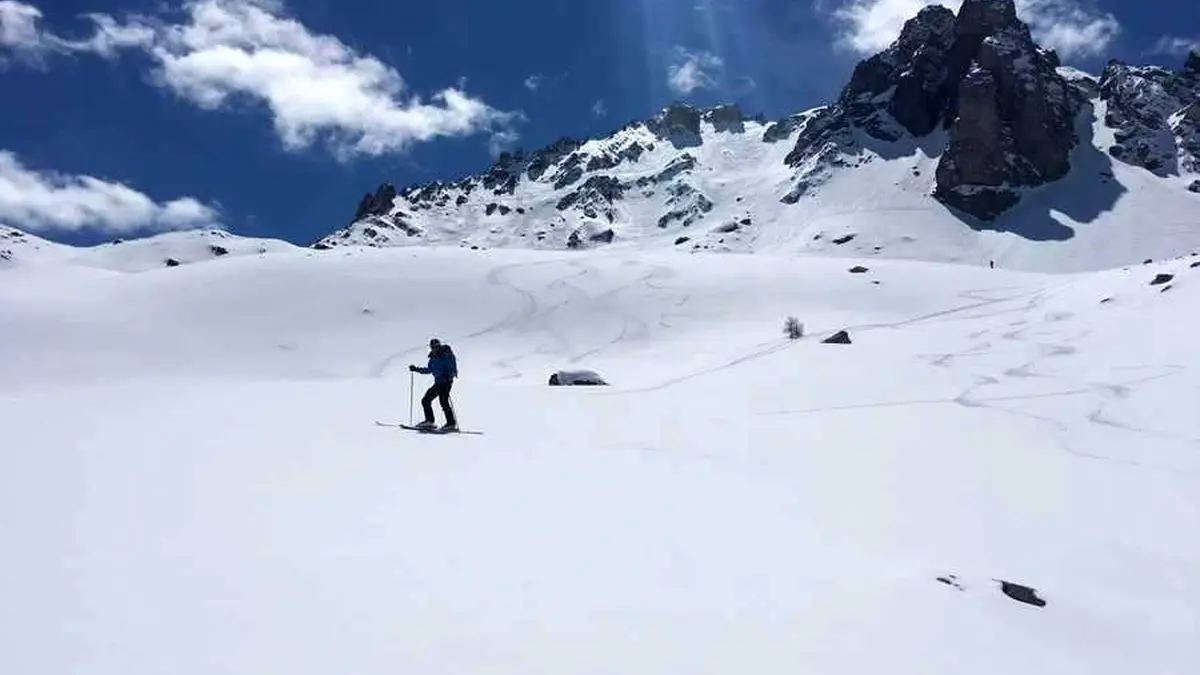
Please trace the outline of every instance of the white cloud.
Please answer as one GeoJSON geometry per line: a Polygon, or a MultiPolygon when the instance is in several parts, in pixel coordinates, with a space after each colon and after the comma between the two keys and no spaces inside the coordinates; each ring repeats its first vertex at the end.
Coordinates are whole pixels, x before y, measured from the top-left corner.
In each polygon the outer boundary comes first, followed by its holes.
{"type": "Polygon", "coordinates": [[[143,229],[166,230],[217,225],[218,215],[216,209],[188,196],[159,204],[143,193],[125,185],[89,176],[68,176],[50,172],[32,170],[23,165],[15,154],[0,150],[0,220],[30,230],[51,230],[68,231],[90,228],[112,233],[124,233],[143,229]]]}
{"type": "MultiPolygon", "coordinates": [[[[1016,0],[1019,17],[1029,25],[1036,40],[1043,46],[1055,49],[1065,59],[1101,54],[1120,32],[1120,24],[1112,14],[1098,10],[1090,0],[1016,0]]],[[[830,12],[838,26],[837,45],[862,54],[871,54],[886,48],[899,35],[904,23],[925,6],[941,4],[957,12],[962,0],[828,0],[818,4],[830,12]]]]}
{"type": "Polygon", "coordinates": [[[1192,52],[1200,52],[1200,37],[1192,38],[1188,38],[1169,36],[1164,36],[1155,43],[1150,53],[1163,54],[1168,54],[1178,56],[1185,56],[1192,52]]]}
{"type": "Polygon", "coordinates": [[[677,47],[675,51],[675,62],[668,66],[668,86],[677,94],[688,94],[697,89],[712,88],[716,86],[715,78],[723,67],[724,63],[720,57],[708,52],[702,52],[694,53],[677,47]]]}
{"type": "MultiPolygon", "coordinates": [[[[37,25],[43,14],[35,7],[10,0],[0,0],[0,50],[13,52],[19,59],[38,64],[45,49],[42,35],[37,25]]],[[[0,60],[4,56],[0,51],[0,60]]]]}
{"type": "Polygon", "coordinates": [[[154,37],[154,31],[147,26],[136,24],[123,26],[107,15],[95,14],[83,15],[93,23],[94,32],[91,37],[83,40],[74,40],[43,31],[40,25],[44,15],[37,7],[12,0],[0,0],[0,47],[14,52],[27,60],[41,63],[48,54],[92,53],[107,57],[115,55],[118,49],[149,45],[154,37]]]}
{"type": "Polygon", "coordinates": [[[594,117],[599,118],[604,117],[608,114],[608,110],[604,100],[600,99],[593,104],[591,111],[594,117]]]}
{"type": "Polygon", "coordinates": [[[281,3],[270,0],[190,0],[184,4],[185,21],[174,24],[139,16],[123,24],[104,14],[89,14],[95,33],[85,40],[70,40],[38,32],[33,8],[8,11],[21,22],[13,22],[13,41],[41,45],[37,49],[110,55],[122,48],[141,48],[157,62],[154,82],[204,109],[220,109],[233,99],[248,99],[262,104],[270,111],[278,137],[288,149],[303,149],[325,140],[340,158],[402,152],[415,143],[490,131],[509,143],[516,135],[512,125],[522,118],[519,114],[499,111],[465,92],[463,82],[436,92],[426,100],[409,92],[400,73],[373,56],[360,54],[334,37],[315,33],[285,14],[281,3]]]}
{"type": "Polygon", "coordinates": [[[528,76],[524,82],[524,86],[531,91],[537,91],[540,87],[544,80],[544,76],[540,74],[533,74],[528,76]]]}

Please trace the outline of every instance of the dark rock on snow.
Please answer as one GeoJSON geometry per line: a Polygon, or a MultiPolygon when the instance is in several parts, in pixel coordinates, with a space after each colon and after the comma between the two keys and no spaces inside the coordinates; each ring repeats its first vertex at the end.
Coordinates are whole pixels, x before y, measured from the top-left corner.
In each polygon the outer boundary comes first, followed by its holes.
{"type": "Polygon", "coordinates": [[[1038,596],[1035,589],[1019,584],[1000,580],[1001,591],[1007,596],[1020,602],[1038,607],[1045,607],[1047,602],[1038,596]]]}
{"type": "Polygon", "coordinates": [[[593,371],[585,370],[575,370],[571,371],[557,371],[550,376],[548,383],[551,386],[605,386],[609,384],[598,374],[593,371]]]}
{"type": "Polygon", "coordinates": [[[393,203],[397,195],[395,187],[390,183],[382,183],[373,195],[368,193],[361,199],[354,218],[355,222],[371,215],[385,216],[389,214],[393,207],[393,203]]]}
{"type": "Polygon", "coordinates": [[[174,258],[167,258],[165,261],[165,267],[176,267],[180,265],[180,261],[174,258]]]}
{"type": "Polygon", "coordinates": [[[852,148],[854,127],[883,142],[894,141],[907,135],[922,138],[939,129],[948,130],[948,143],[937,166],[934,196],[942,202],[983,219],[992,219],[1020,200],[1015,188],[1037,186],[1062,178],[1069,170],[1069,154],[1077,142],[1073,121],[1085,100],[1083,92],[1066,81],[1056,70],[1060,64],[1055,54],[1038,48],[1027,26],[1017,18],[1014,0],[965,0],[957,16],[943,6],[926,7],[905,24],[898,39],[882,52],[858,64],[836,102],[807,122],[786,162],[796,168],[813,161],[835,163],[838,148],[852,148]]]}
{"type": "Polygon", "coordinates": [[[823,340],[822,343],[829,344],[851,344],[850,336],[847,331],[842,330],[823,340]]]}
{"type": "Polygon", "coordinates": [[[849,273],[860,274],[865,273],[869,271],[869,268],[859,265],[860,266],[855,266],[849,269],[849,273]]]}
{"type": "Polygon", "coordinates": [[[1174,279],[1174,275],[1170,274],[1162,273],[1158,273],[1155,277],[1150,283],[1151,286],[1160,285],[1168,283],[1174,279]]]}

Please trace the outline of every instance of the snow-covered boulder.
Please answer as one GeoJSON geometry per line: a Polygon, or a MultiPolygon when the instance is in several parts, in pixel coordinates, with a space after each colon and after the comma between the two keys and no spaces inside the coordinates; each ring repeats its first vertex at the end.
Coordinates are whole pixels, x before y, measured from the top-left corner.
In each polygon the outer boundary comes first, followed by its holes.
{"type": "Polygon", "coordinates": [[[579,386],[581,385],[604,386],[608,384],[600,375],[593,371],[587,370],[561,370],[552,374],[549,379],[549,386],[579,386]]]}

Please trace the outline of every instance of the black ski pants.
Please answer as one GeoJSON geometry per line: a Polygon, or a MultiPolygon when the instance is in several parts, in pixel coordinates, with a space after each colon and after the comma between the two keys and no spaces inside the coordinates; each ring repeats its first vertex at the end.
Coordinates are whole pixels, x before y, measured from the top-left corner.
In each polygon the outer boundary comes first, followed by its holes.
{"type": "Polygon", "coordinates": [[[447,423],[456,426],[456,419],[450,401],[450,394],[453,380],[449,378],[435,380],[432,386],[426,392],[421,400],[425,421],[431,423],[435,422],[432,404],[434,398],[438,399],[447,423]]]}

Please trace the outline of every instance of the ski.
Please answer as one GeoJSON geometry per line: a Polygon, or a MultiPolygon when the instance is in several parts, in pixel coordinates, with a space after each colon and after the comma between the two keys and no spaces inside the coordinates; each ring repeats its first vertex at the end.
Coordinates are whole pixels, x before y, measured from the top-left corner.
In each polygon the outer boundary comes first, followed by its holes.
{"type": "Polygon", "coordinates": [[[442,430],[436,427],[432,428],[419,427],[402,423],[386,422],[376,420],[376,425],[386,427],[400,428],[426,434],[440,435],[457,434],[484,435],[481,431],[465,430],[442,430]]]}

